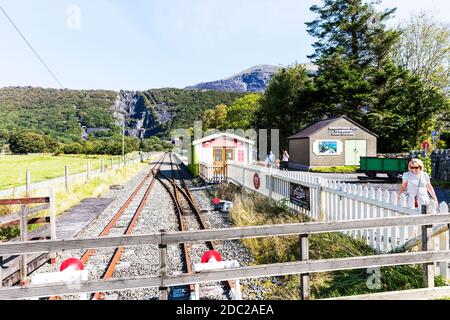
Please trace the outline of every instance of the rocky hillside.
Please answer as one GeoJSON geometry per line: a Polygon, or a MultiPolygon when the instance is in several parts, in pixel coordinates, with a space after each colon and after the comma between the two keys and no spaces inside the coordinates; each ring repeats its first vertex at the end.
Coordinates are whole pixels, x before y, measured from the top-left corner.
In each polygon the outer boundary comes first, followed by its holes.
{"type": "MultiPolygon", "coordinates": [[[[270,65],[257,65],[233,76],[220,80],[202,83],[192,86],[187,87],[188,90],[212,90],[230,92],[264,92],[269,82],[275,73],[282,67],[270,65]]],[[[312,72],[316,72],[316,67],[311,64],[304,64],[305,67],[312,72]]]]}
{"type": "Polygon", "coordinates": [[[51,136],[63,142],[77,141],[81,138],[87,138],[90,134],[120,133],[124,120],[127,136],[142,138],[147,138],[154,135],[165,136],[173,128],[187,128],[192,127],[195,120],[200,120],[204,111],[222,103],[229,105],[243,94],[211,91],[191,91],[180,89],[155,89],[142,92],[123,91],[119,92],[100,90],[66,90],[25,87],[0,88],[0,131],[31,130],[51,136]]]}

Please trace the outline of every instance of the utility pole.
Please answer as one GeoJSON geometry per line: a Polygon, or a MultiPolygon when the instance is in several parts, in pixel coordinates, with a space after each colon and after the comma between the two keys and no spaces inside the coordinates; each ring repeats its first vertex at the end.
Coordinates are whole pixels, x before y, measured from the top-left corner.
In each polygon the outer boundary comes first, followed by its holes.
{"type": "Polygon", "coordinates": [[[123,161],[123,165],[125,165],[125,118],[124,116],[122,135],[122,153],[123,161]]]}

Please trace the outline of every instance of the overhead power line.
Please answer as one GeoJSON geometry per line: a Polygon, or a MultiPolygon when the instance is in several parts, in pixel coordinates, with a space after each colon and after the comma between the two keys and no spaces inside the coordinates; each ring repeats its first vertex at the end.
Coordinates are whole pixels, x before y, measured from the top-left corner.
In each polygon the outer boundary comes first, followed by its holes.
{"type": "Polygon", "coordinates": [[[1,10],[13,26],[25,42],[42,64],[54,79],[59,85],[63,90],[65,88],[49,67],[39,55],[37,52],[25,37],[14,22],[8,15],[1,5],[0,7],[1,10]]]}

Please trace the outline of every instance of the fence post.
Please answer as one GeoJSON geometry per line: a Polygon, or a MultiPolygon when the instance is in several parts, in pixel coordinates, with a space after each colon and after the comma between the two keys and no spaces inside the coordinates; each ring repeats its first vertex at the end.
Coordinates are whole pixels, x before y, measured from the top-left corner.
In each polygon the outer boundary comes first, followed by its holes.
{"type": "Polygon", "coordinates": [[[104,159],[101,159],[101,173],[103,174],[105,172],[104,159]]]}
{"type": "Polygon", "coordinates": [[[69,190],[69,172],[68,165],[65,165],[65,188],[68,193],[69,190]]]}
{"type": "Polygon", "coordinates": [[[87,165],[87,182],[90,182],[90,160],[88,160],[87,165]]]}
{"type": "MultiPolygon", "coordinates": [[[[309,275],[310,274],[300,274],[301,282],[300,294],[301,300],[309,300],[310,296],[309,275]]],[[[307,234],[303,234],[301,235],[300,236],[300,261],[305,261],[309,260],[309,239],[307,234]]]]}
{"type": "Polygon", "coordinates": [[[160,230],[161,234],[161,242],[159,246],[160,260],[160,274],[161,284],[159,288],[159,294],[160,300],[168,300],[168,288],[164,286],[163,281],[167,274],[167,261],[166,263],[167,255],[167,245],[163,243],[163,236],[166,231],[167,230],[164,229],[160,230]]]}
{"type": "Polygon", "coordinates": [[[113,157],[111,157],[110,162],[111,162],[110,165],[110,173],[113,169],[113,157]]]}
{"type": "MultiPolygon", "coordinates": [[[[20,222],[20,234],[21,242],[26,242],[28,239],[28,235],[27,228],[28,222],[27,217],[28,213],[27,206],[22,204],[22,208],[20,222]]],[[[20,285],[24,286],[25,285],[27,284],[26,277],[27,279],[27,255],[23,253],[20,257],[20,285]]]]}
{"type": "MultiPolygon", "coordinates": [[[[432,225],[423,225],[422,228],[422,251],[433,251],[432,227],[432,225]]],[[[430,262],[432,263],[427,263],[423,264],[423,277],[424,287],[430,288],[434,288],[434,262],[430,262]]],[[[422,214],[428,214],[427,206],[422,204],[421,211],[422,214]]]]}
{"type": "Polygon", "coordinates": [[[3,278],[2,274],[3,266],[3,256],[0,256],[0,288],[2,288],[3,278]]]}
{"type": "MultiPolygon", "coordinates": [[[[28,232],[27,228],[28,224],[28,210],[26,205],[21,205],[20,228],[20,234],[21,242],[26,242],[28,239],[28,232]]],[[[26,279],[28,274],[27,271],[27,255],[24,254],[20,256],[20,285],[25,286],[27,283],[26,279]]],[[[26,174],[26,192],[25,196],[26,198],[30,197],[31,174],[29,169],[27,169],[26,174]]]]}
{"type": "MultiPolygon", "coordinates": [[[[50,207],[49,211],[50,215],[50,234],[51,240],[56,240],[56,198],[54,189],[52,188],[50,191],[50,207]]],[[[54,265],[57,261],[56,260],[56,252],[52,252],[51,254],[50,252],[50,263],[54,265]]]]}

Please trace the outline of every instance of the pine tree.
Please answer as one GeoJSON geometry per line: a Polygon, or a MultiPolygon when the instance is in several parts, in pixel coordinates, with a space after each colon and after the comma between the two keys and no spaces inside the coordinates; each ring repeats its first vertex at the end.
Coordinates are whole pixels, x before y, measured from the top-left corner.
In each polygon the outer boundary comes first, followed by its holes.
{"type": "Polygon", "coordinates": [[[315,49],[315,53],[309,57],[319,64],[323,58],[329,57],[335,54],[339,54],[349,59],[355,64],[363,68],[369,66],[380,66],[384,61],[399,36],[399,31],[386,30],[385,22],[390,19],[396,9],[387,9],[381,12],[375,11],[374,4],[381,2],[379,1],[372,1],[368,4],[362,0],[323,0],[323,6],[314,5],[309,9],[320,16],[319,18],[306,24],[308,28],[307,30],[310,35],[319,39],[312,45],[315,49]]]}

